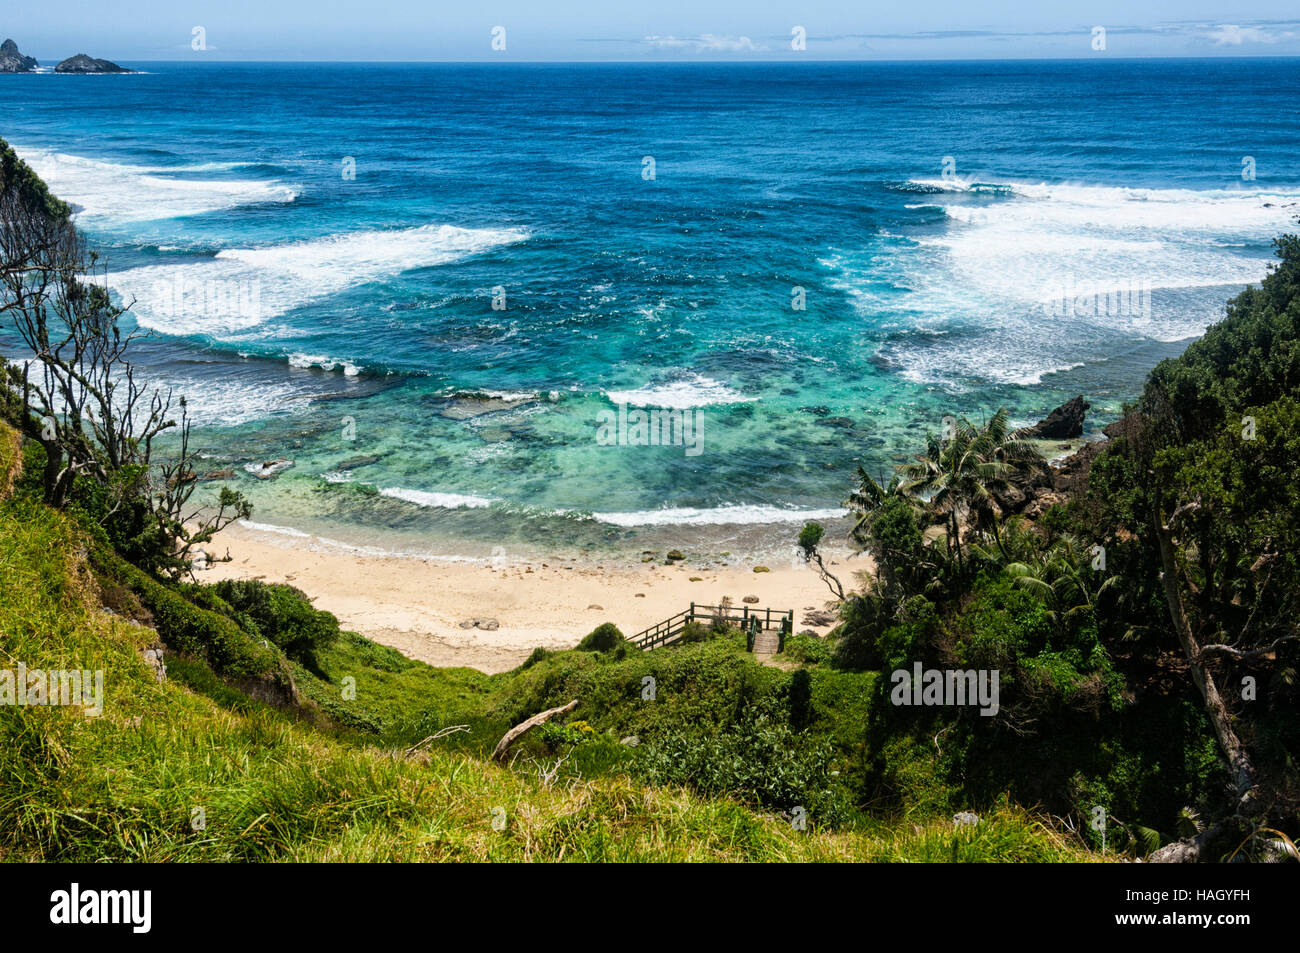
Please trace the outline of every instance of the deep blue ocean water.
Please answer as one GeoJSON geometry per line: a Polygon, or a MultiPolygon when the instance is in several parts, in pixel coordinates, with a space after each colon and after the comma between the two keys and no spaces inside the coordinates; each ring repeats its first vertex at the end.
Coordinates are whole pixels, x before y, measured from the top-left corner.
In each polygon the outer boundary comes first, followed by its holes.
{"type": "Polygon", "coordinates": [[[107,262],[106,279],[153,335],[138,352],[152,373],[188,396],[205,456],[255,499],[257,522],[359,544],[474,555],[498,546],[599,553],[676,540],[755,549],[789,543],[803,518],[837,513],[859,465],[884,474],[951,413],[980,419],[1002,405],[1027,424],[1077,392],[1091,400],[1094,430],[1138,392],[1146,371],[1220,318],[1225,299],[1265,275],[1273,236],[1293,228],[1300,209],[1300,63],[1283,59],[750,65],[574,65],[140,64],[141,76],[0,76],[0,131],[66,201],[107,262]],[[683,409],[697,428],[698,448],[604,445],[597,435],[602,410],[683,409]],[[248,471],[280,458],[295,464],[265,482],[248,471]]]}

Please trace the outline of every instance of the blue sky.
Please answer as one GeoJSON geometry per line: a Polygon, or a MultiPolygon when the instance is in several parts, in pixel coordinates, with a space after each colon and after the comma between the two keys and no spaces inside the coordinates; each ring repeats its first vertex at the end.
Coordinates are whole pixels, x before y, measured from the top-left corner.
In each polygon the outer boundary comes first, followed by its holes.
{"type": "Polygon", "coordinates": [[[1177,3],[1134,0],[1063,4],[1040,0],[883,2],[855,0],[656,0],[620,4],[615,0],[477,0],[364,0],[41,0],[29,4],[14,0],[0,17],[0,38],[13,37],[24,52],[50,64],[77,51],[116,60],[255,60],[516,61],[649,60],[937,59],[1285,55],[1300,55],[1300,18],[1295,1],[1257,0],[1246,5],[1198,0],[1177,3]],[[505,51],[492,50],[492,30],[504,26],[505,51]],[[1093,50],[1093,28],[1105,27],[1105,51],[1093,50]],[[793,28],[805,29],[806,49],[792,50],[793,28]],[[193,50],[197,27],[202,27],[206,49],[193,50]]]}

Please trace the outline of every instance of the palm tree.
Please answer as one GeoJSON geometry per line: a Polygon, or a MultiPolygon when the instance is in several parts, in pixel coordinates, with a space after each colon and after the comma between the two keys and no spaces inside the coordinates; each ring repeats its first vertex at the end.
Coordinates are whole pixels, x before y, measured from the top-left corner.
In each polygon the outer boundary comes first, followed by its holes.
{"type": "Polygon", "coordinates": [[[1078,538],[1064,534],[1047,549],[1026,560],[1009,562],[1004,570],[1015,579],[1015,585],[1032,593],[1046,605],[1053,624],[1063,632],[1068,621],[1076,615],[1093,611],[1102,593],[1122,583],[1120,576],[1098,576],[1091,568],[1090,554],[1078,538]]]}
{"type": "Polygon", "coordinates": [[[956,422],[947,440],[928,434],[926,450],[914,462],[900,466],[902,492],[924,501],[928,509],[942,520],[946,527],[948,548],[957,560],[959,580],[965,573],[961,536],[962,523],[967,520],[979,532],[990,531],[1001,549],[995,493],[1009,486],[1009,476],[1016,471],[1045,465],[1042,456],[1020,433],[1009,429],[1007,411],[1002,407],[980,428],[963,419],[956,422]]]}
{"type": "Polygon", "coordinates": [[[904,496],[901,490],[902,479],[896,474],[887,484],[877,481],[859,465],[858,471],[859,487],[845,500],[845,505],[855,512],[857,520],[849,535],[856,543],[864,548],[868,547],[872,539],[872,526],[880,510],[890,501],[904,496]]]}

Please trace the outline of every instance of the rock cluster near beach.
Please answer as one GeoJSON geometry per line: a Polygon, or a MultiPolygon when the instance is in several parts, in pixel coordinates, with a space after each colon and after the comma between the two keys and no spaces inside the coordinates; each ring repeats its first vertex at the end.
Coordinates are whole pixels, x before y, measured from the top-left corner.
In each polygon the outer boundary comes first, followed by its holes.
{"type": "Polygon", "coordinates": [[[110,61],[95,58],[83,53],[79,53],[60,62],[55,68],[55,73],[91,74],[131,73],[135,71],[120,66],[110,61]]]}
{"type": "Polygon", "coordinates": [[[1026,436],[1039,439],[1066,439],[1082,436],[1085,414],[1091,405],[1080,395],[1051,411],[1048,416],[1026,431],[1026,436]]]}
{"type": "MultiPolygon", "coordinates": [[[[1002,515],[1021,514],[1032,520],[1038,519],[1053,505],[1065,503],[1070,496],[1085,489],[1091,465],[1107,444],[1103,441],[1087,441],[1073,453],[1045,470],[1029,474],[1019,473],[1012,475],[1007,486],[994,491],[994,501],[1002,515]]],[[[1081,395],[1052,411],[1042,422],[1019,433],[1029,439],[1060,439],[1081,436],[1085,412],[1091,407],[1081,395]]],[[[1112,439],[1124,435],[1125,421],[1121,420],[1104,427],[1101,433],[1112,439]]]]}
{"type": "Polygon", "coordinates": [[[6,39],[0,46],[0,73],[24,73],[33,72],[39,64],[35,58],[21,54],[14,40],[6,39]]]}

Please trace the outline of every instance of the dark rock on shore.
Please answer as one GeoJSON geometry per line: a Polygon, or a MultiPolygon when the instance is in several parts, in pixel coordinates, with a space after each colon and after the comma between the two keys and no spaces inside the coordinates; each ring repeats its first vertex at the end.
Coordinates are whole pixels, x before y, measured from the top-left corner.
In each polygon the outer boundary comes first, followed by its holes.
{"type": "Polygon", "coordinates": [[[125,68],[106,60],[93,58],[86,54],[82,53],[68,58],[59,63],[55,68],[55,73],[88,74],[103,74],[132,73],[136,71],[125,68]]]}
{"type": "Polygon", "coordinates": [[[1091,465],[1107,446],[1108,441],[1093,441],[1084,444],[1078,451],[1061,461],[1056,470],[1055,479],[1055,488],[1059,491],[1071,495],[1084,492],[1087,488],[1091,465]]]}
{"type": "Polygon", "coordinates": [[[1053,410],[1048,416],[1025,432],[1028,437],[1041,439],[1062,439],[1082,436],[1085,413],[1090,407],[1081,394],[1053,410]]]}
{"type": "Polygon", "coordinates": [[[14,40],[6,39],[0,46],[0,73],[24,73],[33,72],[39,64],[35,58],[21,54],[14,40]]]}
{"type": "Polygon", "coordinates": [[[838,620],[838,615],[834,612],[823,610],[814,610],[810,611],[806,611],[800,623],[806,625],[823,627],[835,624],[838,620]]]}
{"type": "Polygon", "coordinates": [[[264,462],[260,467],[254,468],[251,471],[256,478],[264,480],[278,476],[280,472],[294,465],[294,461],[282,459],[264,462]]]}

